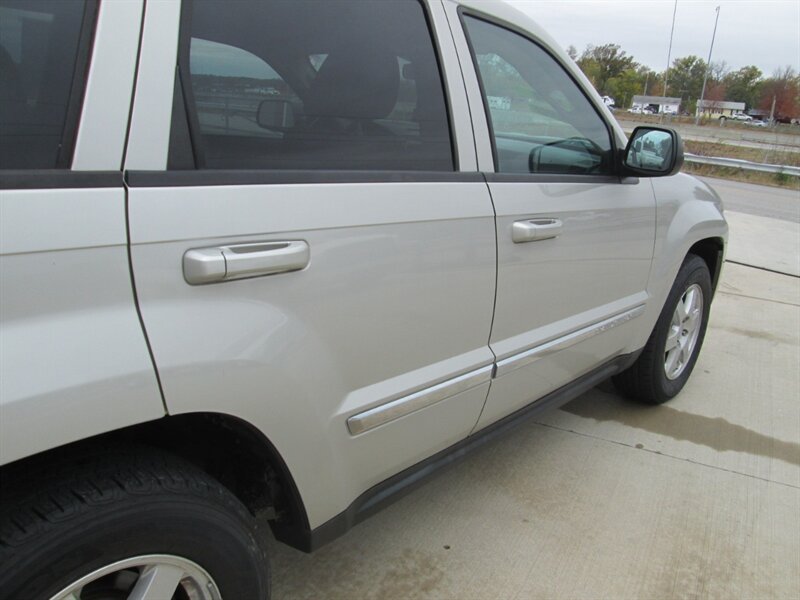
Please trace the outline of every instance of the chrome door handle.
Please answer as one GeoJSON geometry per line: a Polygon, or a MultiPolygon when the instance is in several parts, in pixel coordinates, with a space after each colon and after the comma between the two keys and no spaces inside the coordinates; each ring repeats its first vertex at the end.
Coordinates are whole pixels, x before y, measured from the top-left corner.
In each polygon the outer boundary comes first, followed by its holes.
{"type": "Polygon", "coordinates": [[[515,243],[522,243],[549,239],[557,237],[562,232],[562,224],[561,220],[553,218],[539,218],[519,221],[514,222],[512,228],[512,241],[515,243]]]}
{"type": "Polygon", "coordinates": [[[275,241],[193,249],[188,250],[183,257],[183,271],[185,280],[190,284],[197,285],[301,270],[309,264],[310,252],[308,244],[304,241],[275,241]]]}

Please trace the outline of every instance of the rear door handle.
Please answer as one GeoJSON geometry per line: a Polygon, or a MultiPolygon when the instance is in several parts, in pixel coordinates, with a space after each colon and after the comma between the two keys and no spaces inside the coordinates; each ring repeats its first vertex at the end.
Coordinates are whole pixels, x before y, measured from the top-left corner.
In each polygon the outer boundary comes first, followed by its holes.
{"type": "Polygon", "coordinates": [[[309,264],[310,252],[308,244],[304,241],[274,241],[192,249],[188,250],[183,257],[183,271],[185,280],[190,284],[195,285],[226,281],[289,272],[303,269],[309,264]]]}
{"type": "Polygon", "coordinates": [[[561,220],[554,218],[537,218],[535,219],[523,220],[514,222],[512,228],[512,241],[515,243],[521,243],[551,239],[556,237],[562,232],[562,224],[561,220]]]}

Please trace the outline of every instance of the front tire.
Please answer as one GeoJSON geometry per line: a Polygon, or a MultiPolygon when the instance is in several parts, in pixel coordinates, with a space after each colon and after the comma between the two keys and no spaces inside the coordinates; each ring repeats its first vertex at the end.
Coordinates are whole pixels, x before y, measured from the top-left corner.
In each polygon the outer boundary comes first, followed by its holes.
{"type": "Polygon", "coordinates": [[[690,253],[684,261],[653,331],[641,354],[632,366],[613,378],[616,388],[628,397],[650,404],[661,404],[672,398],[682,390],[692,372],[700,351],[706,331],[712,294],[710,273],[704,259],[690,253]]]}
{"type": "Polygon", "coordinates": [[[269,597],[269,571],[266,554],[252,515],[226,488],[189,463],[152,451],[125,450],[45,468],[27,483],[4,477],[4,495],[0,509],[0,596],[4,599],[65,599],[120,600],[134,597],[151,600],[198,598],[205,600],[269,597]]]}

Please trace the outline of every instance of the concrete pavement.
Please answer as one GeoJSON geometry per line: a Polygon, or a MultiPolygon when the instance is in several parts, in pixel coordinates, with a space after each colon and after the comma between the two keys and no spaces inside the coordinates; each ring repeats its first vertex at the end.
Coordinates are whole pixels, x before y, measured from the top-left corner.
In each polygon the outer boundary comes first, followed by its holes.
{"type": "Polygon", "coordinates": [[[726,211],[726,216],[732,233],[730,237],[726,259],[733,262],[767,269],[795,276],[800,276],[800,224],[742,213],[726,211]]]}
{"type": "MultiPolygon", "coordinates": [[[[681,395],[666,405],[650,408],[623,400],[606,384],[487,445],[455,467],[311,556],[273,543],[274,598],[407,598],[476,599],[503,598],[800,598],[800,278],[727,263],[713,309],[704,348],[692,377],[681,395]]],[[[731,253],[775,268],[787,239],[797,231],[758,216],[731,214],[731,253]]]]}

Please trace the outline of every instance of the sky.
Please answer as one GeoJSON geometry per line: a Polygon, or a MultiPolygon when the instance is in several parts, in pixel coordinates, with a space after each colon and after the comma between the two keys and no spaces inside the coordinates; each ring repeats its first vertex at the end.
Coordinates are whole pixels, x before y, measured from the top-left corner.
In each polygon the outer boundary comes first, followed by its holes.
{"type": "MultiPolygon", "coordinates": [[[[721,7],[711,62],[725,61],[730,69],[735,70],[748,65],[755,65],[768,77],[777,69],[789,66],[800,72],[800,0],[678,0],[671,59],[693,54],[707,59],[713,31],[716,5],[721,7]]],[[[616,43],[638,62],[662,72],[666,65],[675,0],[510,0],[514,5],[534,18],[563,48],[574,45],[580,54],[588,44],[597,45],[616,43]]]]}

